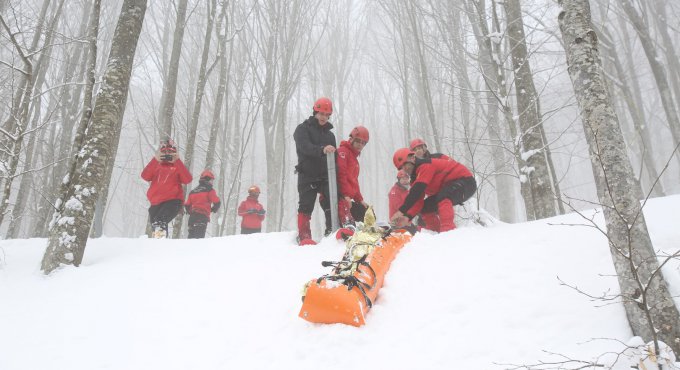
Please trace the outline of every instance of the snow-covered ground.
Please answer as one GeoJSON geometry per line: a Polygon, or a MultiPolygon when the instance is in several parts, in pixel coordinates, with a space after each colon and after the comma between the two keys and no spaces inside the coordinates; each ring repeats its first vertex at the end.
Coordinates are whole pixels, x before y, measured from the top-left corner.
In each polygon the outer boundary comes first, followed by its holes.
{"type": "MultiPolygon", "coordinates": [[[[603,306],[560,284],[557,277],[592,294],[619,290],[605,238],[591,227],[559,225],[585,223],[579,215],[571,214],[551,219],[513,225],[499,224],[489,227],[464,227],[441,235],[418,233],[396,258],[364,327],[311,324],[299,318],[301,288],[305,282],[328,272],[319,262],[339,259],[344,246],[329,237],[313,248],[294,245],[294,232],[288,232],[194,240],[161,240],[105,238],[89,241],[82,266],[62,269],[45,278],[38,269],[46,243],[44,239],[0,241],[0,370],[185,369],[499,369],[557,359],[543,351],[562,354],[575,359],[592,360],[607,351],[618,351],[632,336],[621,304],[603,306]]],[[[652,200],[644,210],[655,248],[670,251],[679,248],[680,230],[675,216],[680,206],[680,195],[652,200]]],[[[674,296],[680,295],[680,271],[677,263],[670,263],[664,271],[674,296]]]]}

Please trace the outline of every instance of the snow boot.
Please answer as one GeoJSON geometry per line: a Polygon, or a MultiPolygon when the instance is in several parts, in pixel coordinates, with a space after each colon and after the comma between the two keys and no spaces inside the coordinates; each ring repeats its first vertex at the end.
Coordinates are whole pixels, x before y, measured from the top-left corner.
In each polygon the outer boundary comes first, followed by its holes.
{"type": "Polygon", "coordinates": [[[425,224],[424,228],[430,230],[437,232],[441,231],[440,230],[440,221],[438,216],[436,213],[432,212],[433,213],[423,213],[422,212],[421,217],[425,224]]]}
{"type": "Polygon", "coordinates": [[[312,240],[311,231],[310,221],[311,219],[311,215],[299,212],[298,215],[298,235],[297,239],[299,245],[313,245],[317,243],[312,240]]]}
{"type": "Polygon", "coordinates": [[[452,230],[456,228],[454,221],[454,210],[453,205],[450,199],[446,198],[438,202],[439,227],[439,232],[444,232],[452,230]]]}
{"type": "Polygon", "coordinates": [[[163,239],[167,238],[167,227],[168,229],[167,223],[162,222],[158,221],[160,222],[154,222],[152,225],[152,237],[155,239],[163,239]]]}

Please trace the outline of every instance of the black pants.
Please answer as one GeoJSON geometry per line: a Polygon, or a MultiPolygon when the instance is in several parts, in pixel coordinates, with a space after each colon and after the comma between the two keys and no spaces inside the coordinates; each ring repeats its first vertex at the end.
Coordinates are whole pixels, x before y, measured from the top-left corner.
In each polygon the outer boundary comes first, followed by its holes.
{"type": "Polygon", "coordinates": [[[259,233],[261,232],[261,228],[251,228],[241,227],[241,233],[242,235],[249,234],[259,233]]]}
{"type": "Polygon", "coordinates": [[[454,206],[463,204],[467,200],[476,192],[477,186],[474,177],[466,177],[454,180],[443,185],[440,191],[436,194],[425,199],[421,213],[427,213],[436,212],[438,209],[437,204],[442,200],[446,198],[450,199],[454,206]]]}
{"type": "Polygon", "coordinates": [[[174,200],[169,200],[156,205],[152,205],[149,209],[149,216],[152,227],[159,227],[168,232],[168,225],[177,215],[182,205],[183,201],[179,199],[172,199],[174,200]]]}
{"type": "Polygon", "coordinates": [[[326,232],[323,234],[328,235],[331,231],[331,216],[328,181],[324,179],[311,182],[301,182],[298,178],[298,185],[299,201],[298,212],[311,215],[313,210],[317,195],[319,193],[319,204],[324,212],[325,218],[326,232]]]}
{"type": "Polygon", "coordinates": [[[193,239],[204,238],[206,233],[208,222],[209,224],[210,219],[208,216],[198,213],[191,213],[189,217],[188,224],[188,238],[193,239]]]}

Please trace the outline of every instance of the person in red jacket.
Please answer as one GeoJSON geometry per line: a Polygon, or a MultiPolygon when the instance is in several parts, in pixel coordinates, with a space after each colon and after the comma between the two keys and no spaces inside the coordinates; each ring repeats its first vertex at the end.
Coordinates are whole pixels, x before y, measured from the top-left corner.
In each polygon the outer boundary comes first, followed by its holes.
{"type": "Polygon", "coordinates": [[[238,215],[242,217],[241,228],[241,234],[252,234],[261,232],[262,222],[264,220],[266,212],[263,207],[258,201],[260,190],[258,186],[253,185],[248,190],[248,197],[238,206],[238,215]]]}
{"type": "MultiPolygon", "coordinates": [[[[409,192],[410,184],[410,175],[403,170],[399,170],[397,174],[397,181],[391,189],[389,193],[389,215],[395,214],[404,202],[409,192]]],[[[410,221],[407,216],[403,216],[395,222],[395,226],[402,227],[409,225],[410,221]]]]}
{"type": "Polygon", "coordinates": [[[452,159],[428,158],[424,159],[416,158],[415,153],[408,148],[401,148],[394,153],[393,162],[397,169],[403,170],[414,178],[412,185],[405,200],[396,213],[392,214],[390,221],[395,224],[403,215],[411,219],[420,211],[427,228],[434,231],[443,232],[455,229],[453,206],[462,204],[474,194],[477,188],[475,179],[469,169],[452,159]]]}
{"type": "Polygon", "coordinates": [[[411,141],[409,146],[410,150],[414,153],[416,158],[432,158],[449,159],[451,158],[441,153],[430,153],[426,144],[425,141],[419,138],[416,138],[411,141]]]}
{"type": "Polygon", "coordinates": [[[192,180],[192,176],[179,158],[175,144],[169,139],[162,142],[159,150],[142,171],[141,176],[144,180],[150,182],[150,186],[147,192],[147,197],[150,202],[149,216],[153,231],[153,238],[166,238],[168,231],[168,225],[180,211],[184,198],[183,184],[189,184],[192,180]]]}
{"type": "Polygon", "coordinates": [[[337,150],[337,169],[338,191],[341,199],[338,199],[338,207],[339,219],[341,226],[354,225],[355,221],[363,222],[363,219],[368,206],[365,202],[361,193],[358,178],[360,170],[358,157],[369,140],[369,131],[363,126],[360,125],[353,128],[349,136],[349,140],[343,140],[337,150]]]}
{"type": "Polygon", "coordinates": [[[216,213],[222,203],[213,188],[214,175],[211,171],[206,169],[201,174],[199,180],[199,185],[191,191],[185,203],[185,211],[189,214],[188,227],[188,238],[204,238],[207,229],[207,225],[210,221],[210,213],[216,213]]]}

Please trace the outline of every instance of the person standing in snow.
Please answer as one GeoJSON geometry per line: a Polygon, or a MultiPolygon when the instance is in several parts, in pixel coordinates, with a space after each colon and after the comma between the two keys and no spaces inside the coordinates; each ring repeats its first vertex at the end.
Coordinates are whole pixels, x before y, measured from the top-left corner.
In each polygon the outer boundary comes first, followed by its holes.
{"type": "Polygon", "coordinates": [[[149,216],[154,238],[166,238],[168,234],[168,224],[174,219],[181,209],[184,198],[184,192],[182,186],[192,182],[192,176],[179,157],[174,141],[169,139],[162,142],[159,150],[142,171],[141,176],[144,180],[150,182],[150,186],[147,192],[147,197],[150,203],[149,216]]]}
{"type": "Polygon", "coordinates": [[[342,140],[337,151],[337,167],[338,189],[340,196],[338,202],[338,208],[339,218],[341,226],[355,225],[355,221],[362,222],[368,205],[364,200],[360,190],[358,178],[360,170],[358,157],[369,140],[369,131],[363,126],[360,125],[353,128],[349,136],[349,140],[342,140]]]}
{"type": "Polygon", "coordinates": [[[332,131],[333,126],[328,120],[332,113],[332,103],[330,99],[323,97],[314,102],[312,115],[302,123],[297,126],[294,133],[298,163],[295,168],[298,178],[297,188],[299,197],[298,212],[298,241],[299,245],[316,244],[312,239],[310,221],[318,193],[320,204],[325,216],[325,236],[332,232],[328,172],[326,158],[326,153],[334,153],[336,149],[336,140],[332,131]]]}
{"type": "Polygon", "coordinates": [[[264,220],[266,212],[261,204],[259,203],[258,198],[260,194],[260,190],[258,186],[254,185],[248,189],[248,197],[238,206],[238,215],[242,217],[241,228],[241,234],[252,234],[261,232],[262,222],[264,220]]]}
{"type": "Polygon", "coordinates": [[[204,238],[207,230],[207,225],[210,221],[210,213],[216,213],[222,203],[213,188],[214,175],[211,171],[206,169],[201,174],[199,180],[199,185],[191,191],[185,203],[185,211],[189,214],[188,227],[188,239],[204,238]]]}
{"type": "Polygon", "coordinates": [[[413,178],[412,185],[404,202],[390,218],[391,222],[395,225],[404,215],[410,219],[420,212],[427,229],[439,232],[443,232],[455,229],[453,205],[460,205],[468,199],[475,193],[477,188],[475,179],[468,168],[452,159],[428,158],[424,159],[416,158],[415,153],[408,148],[401,148],[394,153],[393,162],[397,170],[403,170],[413,178]]]}
{"type": "MultiPolygon", "coordinates": [[[[403,204],[409,192],[410,184],[410,175],[403,170],[399,170],[397,174],[397,180],[391,189],[388,195],[389,199],[389,214],[390,216],[396,213],[401,205],[403,204]]],[[[410,221],[407,216],[403,216],[394,222],[396,227],[403,227],[408,225],[410,221]]]]}

